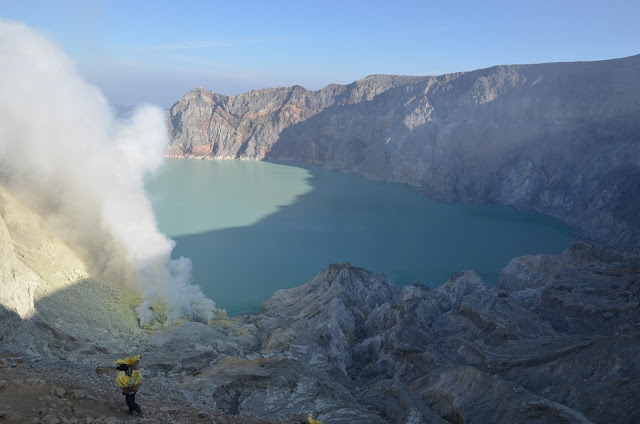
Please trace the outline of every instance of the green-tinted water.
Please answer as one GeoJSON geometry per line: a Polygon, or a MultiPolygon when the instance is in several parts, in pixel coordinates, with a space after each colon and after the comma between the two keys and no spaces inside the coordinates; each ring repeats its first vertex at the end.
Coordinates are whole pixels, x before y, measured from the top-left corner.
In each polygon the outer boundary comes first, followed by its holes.
{"type": "Polygon", "coordinates": [[[358,176],[330,171],[318,166],[302,165],[295,166],[251,161],[204,161],[169,159],[163,170],[147,185],[160,228],[178,243],[172,255],[192,258],[194,282],[201,285],[204,292],[231,313],[256,310],[275,290],[299,285],[309,280],[331,262],[349,261],[354,265],[385,274],[398,285],[420,282],[433,287],[443,284],[453,272],[471,269],[480,274],[488,285],[495,284],[498,274],[511,258],[524,254],[557,253],[569,246],[574,239],[571,228],[550,217],[500,206],[481,207],[438,202],[425,197],[409,186],[370,181],[358,176]]]}

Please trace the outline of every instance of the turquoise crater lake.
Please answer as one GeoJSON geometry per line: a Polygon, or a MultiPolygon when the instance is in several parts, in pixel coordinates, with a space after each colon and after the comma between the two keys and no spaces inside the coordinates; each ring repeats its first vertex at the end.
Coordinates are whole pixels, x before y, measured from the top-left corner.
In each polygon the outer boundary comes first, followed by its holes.
{"type": "Polygon", "coordinates": [[[527,254],[555,254],[568,247],[574,239],[572,228],[551,217],[501,206],[477,206],[438,202],[422,196],[416,189],[405,185],[371,181],[355,175],[330,171],[319,166],[248,161],[217,161],[169,159],[163,168],[147,185],[160,230],[176,241],[173,257],[188,256],[193,262],[193,281],[201,286],[205,294],[232,314],[259,310],[259,305],[279,289],[293,287],[305,283],[332,262],[347,262],[385,275],[399,286],[418,282],[434,287],[443,284],[454,271],[475,270],[489,286],[494,285],[501,269],[514,257],[527,254]]]}

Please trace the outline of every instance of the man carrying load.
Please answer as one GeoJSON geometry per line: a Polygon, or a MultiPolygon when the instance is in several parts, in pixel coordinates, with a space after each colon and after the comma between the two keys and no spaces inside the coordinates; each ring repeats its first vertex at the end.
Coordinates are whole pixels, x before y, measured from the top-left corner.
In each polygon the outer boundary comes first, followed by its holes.
{"type": "Polygon", "coordinates": [[[139,405],[135,402],[135,395],[139,388],[141,381],[141,374],[139,370],[140,355],[134,356],[116,360],[115,363],[118,364],[117,370],[118,370],[115,381],[117,385],[121,388],[124,395],[126,403],[129,409],[128,413],[132,415],[135,410],[138,414],[142,414],[142,410],[139,405]]]}

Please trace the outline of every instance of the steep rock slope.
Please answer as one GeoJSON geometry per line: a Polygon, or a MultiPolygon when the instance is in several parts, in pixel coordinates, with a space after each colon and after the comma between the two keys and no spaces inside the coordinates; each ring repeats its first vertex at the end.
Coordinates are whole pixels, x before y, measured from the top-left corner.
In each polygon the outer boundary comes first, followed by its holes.
{"type": "Polygon", "coordinates": [[[170,109],[169,130],[172,141],[168,151],[170,156],[205,157],[220,159],[264,159],[283,130],[290,126],[304,121],[331,106],[353,104],[371,100],[378,94],[390,88],[411,81],[425,79],[420,77],[390,76],[376,76],[344,86],[334,84],[316,92],[310,91],[300,86],[259,90],[255,90],[236,96],[229,97],[209,92],[203,87],[197,88],[188,93],[170,109]]]}
{"type": "Polygon", "coordinates": [[[0,340],[3,349],[18,349],[31,358],[38,358],[52,356],[64,359],[73,352],[95,352],[109,348],[116,349],[128,344],[127,339],[135,339],[141,332],[133,307],[135,299],[128,298],[126,294],[97,280],[88,274],[82,261],[74,251],[61,240],[36,213],[26,207],[0,185],[0,340]]]}
{"type": "Polygon", "coordinates": [[[324,423],[442,423],[446,422],[541,423],[636,422],[640,417],[640,410],[634,398],[639,389],[637,349],[640,345],[639,329],[640,270],[636,254],[599,249],[579,242],[561,255],[516,258],[503,270],[498,287],[489,289],[473,271],[457,273],[435,291],[421,285],[407,286],[400,291],[382,276],[345,264],[334,264],[303,286],[277,292],[264,305],[262,314],[241,317],[240,323],[258,338],[235,353],[219,354],[212,350],[207,357],[194,353],[190,364],[196,376],[185,380],[185,384],[208,396],[224,410],[273,418],[303,410],[315,412],[324,423]]]}
{"type": "Polygon", "coordinates": [[[640,240],[640,138],[640,56],[608,61],[501,66],[469,72],[430,77],[371,76],[346,86],[332,85],[314,92],[298,87],[258,90],[230,97],[218,95],[199,88],[187,94],[169,110],[169,123],[172,141],[168,152],[170,156],[247,159],[281,159],[313,162],[377,179],[408,183],[418,187],[427,195],[443,200],[482,203],[497,203],[535,210],[556,216],[584,230],[585,235],[614,244],[638,247],[640,240]]]}

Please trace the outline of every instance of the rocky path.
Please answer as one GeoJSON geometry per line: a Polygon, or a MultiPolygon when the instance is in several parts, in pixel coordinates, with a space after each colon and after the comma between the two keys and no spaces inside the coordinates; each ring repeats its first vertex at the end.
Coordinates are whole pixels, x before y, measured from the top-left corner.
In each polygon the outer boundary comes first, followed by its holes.
{"type": "Polygon", "coordinates": [[[87,374],[82,367],[75,367],[66,361],[60,361],[56,364],[30,363],[22,357],[17,357],[5,353],[0,360],[0,423],[22,424],[31,423],[54,424],[112,424],[135,423],[256,424],[281,424],[302,422],[304,416],[291,416],[275,421],[268,421],[246,415],[231,416],[217,413],[207,406],[198,409],[181,397],[180,391],[157,385],[148,380],[138,393],[137,401],[143,408],[143,415],[129,415],[122,395],[113,382],[114,372],[104,373],[105,368],[97,368],[98,373],[87,374]]]}

